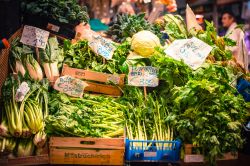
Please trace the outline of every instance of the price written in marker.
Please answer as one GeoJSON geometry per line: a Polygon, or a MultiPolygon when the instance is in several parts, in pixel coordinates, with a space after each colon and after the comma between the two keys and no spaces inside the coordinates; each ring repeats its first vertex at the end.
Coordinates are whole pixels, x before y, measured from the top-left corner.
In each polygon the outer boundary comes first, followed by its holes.
{"type": "Polygon", "coordinates": [[[102,56],[103,57],[108,60],[112,59],[113,53],[115,49],[115,48],[112,42],[108,40],[97,34],[94,34],[89,43],[89,45],[93,51],[102,56]]]}
{"type": "Polygon", "coordinates": [[[54,85],[54,89],[55,89],[59,91],[69,95],[69,96],[78,97],[82,97],[84,90],[84,88],[88,86],[88,84],[83,81],[79,79],[74,78],[70,76],[66,75],[66,76],[59,77],[56,81],[54,85]]]}
{"type": "Polygon", "coordinates": [[[45,49],[48,40],[49,34],[49,32],[32,26],[25,25],[23,31],[20,42],[21,41],[24,44],[36,47],[45,49]]]}
{"type": "Polygon", "coordinates": [[[159,80],[157,76],[158,74],[158,69],[154,67],[150,66],[144,66],[142,67],[129,67],[128,81],[128,85],[134,86],[145,87],[154,87],[158,86],[159,82],[159,80]]]}
{"type": "Polygon", "coordinates": [[[193,69],[195,70],[201,66],[204,62],[207,56],[208,56],[212,49],[212,47],[195,37],[188,39],[175,40],[165,51],[166,54],[177,60],[182,60],[193,69]]]}

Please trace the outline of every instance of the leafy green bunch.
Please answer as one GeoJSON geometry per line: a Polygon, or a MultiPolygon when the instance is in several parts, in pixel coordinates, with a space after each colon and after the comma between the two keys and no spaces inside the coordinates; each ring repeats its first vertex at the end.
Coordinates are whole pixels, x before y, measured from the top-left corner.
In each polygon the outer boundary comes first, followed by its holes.
{"type": "Polygon", "coordinates": [[[78,4],[76,0],[40,0],[34,1],[30,0],[26,0],[22,2],[22,10],[27,13],[31,13],[31,14],[49,17],[54,19],[62,23],[78,24],[79,23],[85,21],[83,22],[88,22],[89,18],[86,6],[82,7],[78,4]]]}
{"type": "Polygon", "coordinates": [[[65,94],[56,92],[51,92],[50,97],[49,104],[50,114],[46,120],[46,131],[49,135],[66,136],[89,137],[100,137],[104,138],[117,137],[122,136],[124,132],[124,124],[123,113],[126,107],[124,105],[117,103],[115,98],[100,96],[92,95],[86,95],[82,98],[76,98],[70,97],[65,94]]]}
{"type": "MultiPolygon", "coordinates": [[[[163,96],[159,96],[153,92],[149,92],[145,97],[142,89],[138,87],[129,87],[127,86],[124,92],[124,96],[119,99],[122,104],[128,106],[124,113],[125,118],[126,122],[126,127],[127,137],[132,140],[169,140],[167,141],[173,140],[173,130],[169,124],[165,122],[165,117],[167,117],[168,109],[165,104],[165,100],[163,96]]],[[[148,144],[144,146],[149,146],[148,144]]]]}
{"type": "Polygon", "coordinates": [[[223,61],[232,59],[232,52],[226,48],[228,47],[235,46],[236,44],[236,42],[229,38],[225,36],[221,37],[218,36],[216,29],[214,26],[214,24],[207,21],[205,21],[206,25],[206,30],[204,31],[198,31],[198,32],[195,36],[201,40],[205,42],[213,48],[210,54],[214,57],[216,61],[223,61]]]}
{"type": "Polygon", "coordinates": [[[162,81],[159,88],[161,93],[167,93],[175,86],[182,86],[186,84],[191,76],[192,76],[192,69],[186,65],[183,61],[178,61],[170,57],[169,57],[165,54],[163,49],[159,48],[157,48],[154,54],[150,59],[151,63],[151,65],[158,68],[159,69],[159,73],[158,76],[161,81],[162,79],[162,81]]]}
{"type": "Polygon", "coordinates": [[[201,80],[190,80],[184,87],[175,87],[172,91],[172,111],[167,118],[167,121],[174,125],[180,136],[183,141],[201,147],[203,153],[210,165],[214,165],[217,158],[222,156],[222,153],[229,152],[235,152],[243,145],[243,139],[241,136],[241,125],[244,121],[246,117],[247,107],[242,96],[236,95],[236,90],[232,88],[225,90],[225,85],[216,83],[215,81],[210,81],[206,78],[201,80]]]}
{"type": "Polygon", "coordinates": [[[226,36],[222,37],[219,37],[213,23],[211,23],[207,21],[205,21],[206,25],[206,29],[204,30],[198,30],[192,29],[188,31],[185,23],[182,17],[178,15],[176,15],[168,14],[164,16],[165,24],[165,31],[169,36],[171,42],[172,42],[177,39],[186,39],[194,37],[196,37],[211,46],[212,46],[212,50],[210,54],[213,56],[216,61],[223,61],[232,59],[232,52],[226,48],[228,47],[235,46],[236,42],[230,39],[226,36]]]}
{"type": "Polygon", "coordinates": [[[160,27],[157,25],[150,24],[150,23],[146,21],[145,17],[145,13],[140,13],[142,14],[134,15],[122,14],[117,16],[117,21],[114,22],[114,23],[109,29],[107,33],[108,35],[112,37],[112,39],[116,41],[117,42],[122,42],[126,40],[126,38],[131,37],[136,33],[143,30],[148,30],[150,31],[159,37],[160,40],[162,37],[162,35],[160,31],[160,27]]]}
{"type": "Polygon", "coordinates": [[[103,62],[103,58],[99,55],[95,54],[88,45],[88,42],[84,40],[73,44],[68,40],[64,40],[64,63],[68,64],[71,67],[83,69],[89,69],[94,71],[110,73],[112,74],[115,73],[124,73],[128,72],[128,67],[126,63],[125,62],[128,55],[129,54],[130,46],[129,42],[126,41],[118,45],[117,46],[115,51],[111,60],[107,60],[104,64],[103,62]]]}

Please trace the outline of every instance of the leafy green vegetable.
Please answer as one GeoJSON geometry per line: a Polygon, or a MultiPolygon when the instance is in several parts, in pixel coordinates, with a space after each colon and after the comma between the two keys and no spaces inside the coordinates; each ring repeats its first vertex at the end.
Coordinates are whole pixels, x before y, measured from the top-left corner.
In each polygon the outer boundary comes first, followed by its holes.
{"type": "MultiPolygon", "coordinates": [[[[140,140],[169,140],[167,141],[173,140],[173,129],[166,123],[164,118],[168,115],[168,110],[165,106],[163,97],[156,97],[156,94],[152,93],[148,94],[145,98],[143,92],[140,88],[134,87],[126,87],[124,96],[119,101],[128,106],[125,112],[126,126],[127,136],[129,139],[140,140]]],[[[147,146],[149,145],[144,145],[147,146]]]]}
{"type": "Polygon", "coordinates": [[[164,20],[166,24],[165,26],[165,30],[170,38],[170,41],[174,41],[176,39],[184,39],[188,38],[188,33],[186,25],[182,17],[178,15],[176,15],[168,14],[164,16],[164,20]]]}
{"type": "Polygon", "coordinates": [[[159,74],[158,76],[160,80],[162,80],[159,91],[162,93],[167,93],[175,86],[181,86],[185,85],[188,81],[190,76],[192,76],[192,72],[191,68],[186,65],[183,61],[179,61],[172,59],[174,58],[169,57],[165,54],[163,49],[159,48],[158,48],[150,59],[152,64],[151,65],[155,67],[159,68],[159,74]]]}
{"type": "Polygon", "coordinates": [[[24,12],[36,15],[44,16],[55,19],[56,20],[63,23],[77,24],[84,21],[84,22],[88,22],[89,18],[86,7],[82,7],[78,4],[76,0],[39,0],[35,1],[29,0],[25,0],[23,1],[22,2],[22,9],[24,12]]]}
{"type": "Polygon", "coordinates": [[[65,63],[72,67],[76,68],[85,69],[89,69],[95,71],[109,73],[113,74],[114,73],[124,73],[128,71],[128,68],[126,63],[125,62],[130,50],[130,45],[128,41],[126,41],[121,44],[119,44],[114,52],[113,56],[111,60],[107,60],[104,64],[103,62],[103,58],[99,55],[95,54],[88,45],[88,41],[79,41],[79,42],[75,44],[71,44],[71,42],[67,40],[65,40],[64,45],[64,63],[65,63]]]}
{"type": "MultiPolygon", "coordinates": [[[[175,88],[170,92],[173,94],[171,98],[173,106],[172,112],[170,114],[167,118],[168,122],[175,126],[182,140],[187,143],[191,143],[200,147],[208,162],[212,165],[214,165],[217,157],[221,157],[222,153],[231,152],[235,152],[243,145],[243,139],[241,136],[241,125],[245,120],[247,111],[247,107],[242,96],[235,96],[236,90],[228,85],[227,83],[219,84],[219,80],[210,79],[213,73],[210,73],[209,80],[205,79],[191,80],[184,86],[175,88]]],[[[197,74],[196,78],[201,78],[201,75],[197,74]]],[[[222,70],[219,75],[224,74],[222,70]]]]}
{"type": "Polygon", "coordinates": [[[126,40],[126,38],[131,37],[138,32],[144,30],[148,30],[152,32],[160,38],[158,39],[162,39],[162,35],[160,31],[160,27],[157,25],[153,25],[146,21],[145,17],[145,13],[140,13],[142,14],[134,15],[123,14],[117,16],[117,20],[109,29],[107,33],[109,35],[113,38],[112,39],[118,42],[122,42],[126,40]]]}
{"type": "Polygon", "coordinates": [[[169,35],[170,39],[172,42],[177,39],[185,39],[193,37],[196,37],[209,45],[213,48],[210,54],[214,57],[216,61],[223,61],[232,59],[232,53],[231,51],[226,49],[226,46],[235,46],[236,42],[232,40],[225,36],[220,38],[217,34],[216,27],[215,29],[214,24],[207,21],[205,21],[206,25],[206,30],[201,30],[197,31],[193,29],[192,29],[188,32],[184,21],[181,16],[177,15],[167,14],[164,18],[166,23],[165,28],[165,32],[169,35]]]}
{"type": "Polygon", "coordinates": [[[115,137],[122,136],[124,132],[124,125],[123,112],[126,108],[125,106],[120,104],[116,102],[116,100],[110,97],[97,96],[85,95],[84,98],[74,98],[66,96],[65,94],[55,92],[51,94],[49,106],[50,110],[50,114],[46,120],[46,132],[50,135],[68,136],[91,137],[115,137]]]}

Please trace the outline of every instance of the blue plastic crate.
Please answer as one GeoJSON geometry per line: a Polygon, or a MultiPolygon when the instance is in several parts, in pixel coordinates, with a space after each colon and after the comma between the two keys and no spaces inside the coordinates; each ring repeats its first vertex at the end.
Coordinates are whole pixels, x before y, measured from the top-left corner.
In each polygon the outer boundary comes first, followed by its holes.
{"type": "Polygon", "coordinates": [[[242,95],[246,102],[250,102],[250,82],[242,78],[240,79],[239,79],[237,83],[237,87],[236,87],[239,93],[242,95]]]}
{"type": "Polygon", "coordinates": [[[181,143],[179,140],[175,141],[166,141],[146,140],[148,141],[142,140],[132,140],[126,139],[126,148],[125,157],[127,162],[164,162],[175,163],[179,161],[181,143]]]}

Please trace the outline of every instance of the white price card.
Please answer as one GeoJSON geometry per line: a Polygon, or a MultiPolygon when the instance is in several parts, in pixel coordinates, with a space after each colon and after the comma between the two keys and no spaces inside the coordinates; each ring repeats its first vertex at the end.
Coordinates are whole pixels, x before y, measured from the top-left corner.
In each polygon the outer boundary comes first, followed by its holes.
{"type": "Polygon", "coordinates": [[[20,102],[23,101],[24,98],[29,91],[30,89],[29,84],[28,86],[27,82],[22,82],[20,86],[18,88],[16,92],[15,97],[16,101],[20,102]]]}
{"type": "Polygon", "coordinates": [[[109,40],[104,38],[98,34],[93,34],[92,39],[91,37],[91,41],[89,41],[89,45],[93,51],[100,55],[106,59],[108,60],[112,59],[113,54],[115,50],[115,48],[113,42],[109,40]]]}
{"type": "Polygon", "coordinates": [[[186,39],[178,40],[174,41],[165,51],[166,54],[177,60],[182,60],[189,66],[194,70],[195,70],[201,66],[204,62],[207,56],[208,56],[212,49],[212,47],[195,37],[194,37],[190,39],[186,39]]]}
{"type": "Polygon", "coordinates": [[[159,80],[157,76],[158,74],[158,69],[154,67],[150,66],[143,66],[141,67],[129,67],[128,81],[128,85],[134,86],[145,87],[154,87],[158,86],[159,82],[159,80]]]}
{"type": "Polygon", "coordinates": [[[70,96],[77,97],[82,97],[84,90],[84,88],[88,86],[89,85],[85,82],[79,79],[77,79],[67,75],[64,76],[60,77],[59,77],[56,81],[54,85],[54,89],[64,93],[70,96]]]}
{"type": "Polygon", "coordinates": [[[25,25],[23,31],[20,42],[21,41],[24,44],[36,47],[45,49],[48,40],[49,34],[49,32],[32,26],[25,25]]]}

